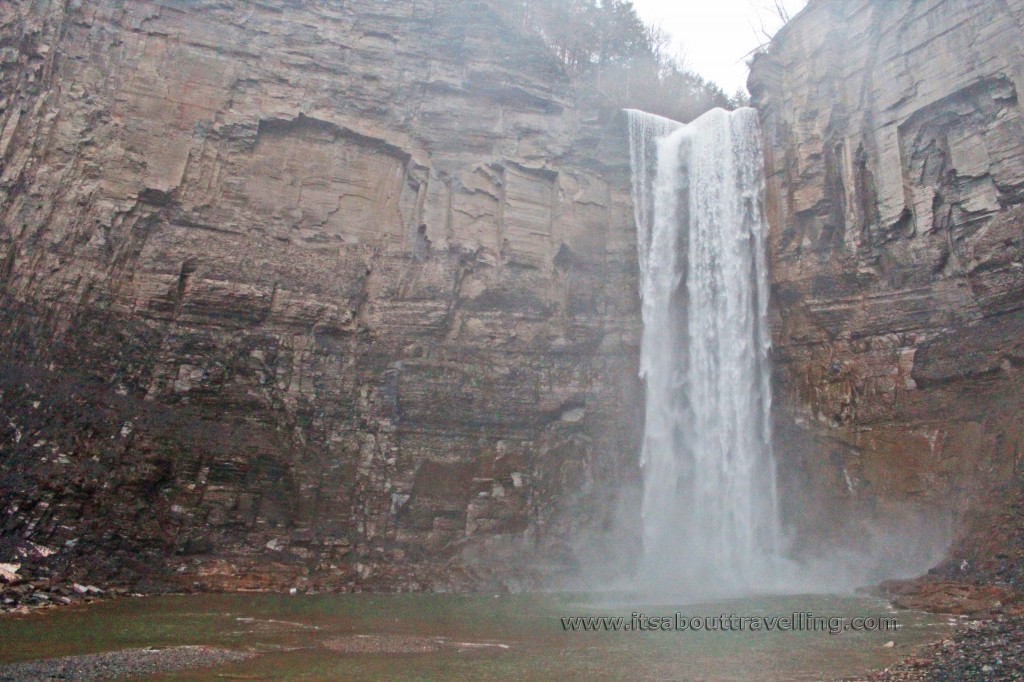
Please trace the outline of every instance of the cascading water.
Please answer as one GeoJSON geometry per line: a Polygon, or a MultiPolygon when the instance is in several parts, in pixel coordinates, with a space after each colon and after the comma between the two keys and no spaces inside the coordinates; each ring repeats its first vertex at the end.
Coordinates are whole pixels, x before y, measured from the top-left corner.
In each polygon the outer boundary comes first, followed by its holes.
{"type": "Polygon", "coordinates": [[[716,108],[687,125],[638,111],[629,110],[634,202],[638,232],[643,324],[641,374],[646,383],[646,421],[641,463],[644,477],[642,587],[673,592],[727,595],[769,589],[774,582],[780,539],[770,428],[769,332],[766,321],[768,292],[765,245],[763,161],[757,113],[752,108],[727,112],[716,108]]]}

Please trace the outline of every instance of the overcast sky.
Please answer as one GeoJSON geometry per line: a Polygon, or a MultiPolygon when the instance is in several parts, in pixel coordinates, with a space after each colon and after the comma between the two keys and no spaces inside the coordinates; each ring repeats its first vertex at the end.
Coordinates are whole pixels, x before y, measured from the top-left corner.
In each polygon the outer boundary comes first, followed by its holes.
{"type": "MultiPolygon", "coordinates": [[[[648,23],[659,23],[675,40],[675,46],[683,51],[687,67],[708,79],[719,84],[726,93],[731,95],[739,88],[745,88],[747,73],[745,57],[763,41],[762,26],[771,34],[782,25],[774,10],[774,0],[633,0],[633,4],[644,21],[648,23]]],[[[792,17],[806,4],[806,0],[779,0],[792,17]]]]}

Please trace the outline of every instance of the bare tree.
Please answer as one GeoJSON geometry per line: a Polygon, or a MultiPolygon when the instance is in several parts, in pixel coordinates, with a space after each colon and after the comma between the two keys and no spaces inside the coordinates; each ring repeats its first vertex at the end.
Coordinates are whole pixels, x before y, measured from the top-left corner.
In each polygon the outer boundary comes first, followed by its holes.
{"type": "Polygon", "coordinates": [[[492,7],[509,19],[509,24],[541,36],[566,70],[581,86],[597,93],[614,106],[642,109],[678,120],[687,121],[714,107],[735,107],[734,98],[728,97],[719,87],[687,69],[684,54],[673,51],[671,35],[658,24],[644,24],[629,0],[491,0],[492,7]]]}
{"type": "Polygon", "coordinates": [[[754,4],[753,0],[747,0],[755,13],[757,25],[751,22],[750,26],[759,44],[744,56],[745,61],[755,54],[766,51],[774,35],[792,19],[791,15],[784,0],[773,0],[769,2],[763,2],[758,5],[754,4]],[[774,20],[768,22],[778,27],[771,29],[765,19],[766,15],[774,20]]]}

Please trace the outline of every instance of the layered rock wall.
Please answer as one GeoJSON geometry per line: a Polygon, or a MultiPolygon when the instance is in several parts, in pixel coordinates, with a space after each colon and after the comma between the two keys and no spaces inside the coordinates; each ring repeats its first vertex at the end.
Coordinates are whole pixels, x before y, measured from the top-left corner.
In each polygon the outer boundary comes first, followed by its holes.
{"type": "MultiPolygon", "coordinates": [[[[480,2],[41,0],[0,4],[0,551],[41,555],[59,575],[213,588],[438,588],[528,582],[579,569],[596,536],[627,561],[635,533],[616,534],[616,509],[634,510],[642,403],[636,365],[640,321],[624,120],[619,114],[583,105],[544,46],[518,34],[480,2]]],[[[750,89],[763,116],[769,173],[778,449],[789,521],[808,539],[834,538],[854,518],[881,532],[909,516],[919,530],[948,510],[960,517],[992,493],[1012,493],[1020,478],[1024,400],[1024,137],[1018,97],[1024,71],[1024,4],[1018,2],[817,0],[787,26],[754,65],[750,89]]],[[[951,566],[997,556],[960,543],[951,566]]]]}
{"type": "Polygon", "coordinates": [[[1024,79],[1024,2],[968,0],[822,0],[814,1],[777,36],[767,53],[755,58],[750,84],[755,104],[762,111],[768,155],[775,354],[780,411],[778,452],[790,476],[789,504],[793,523],[821,534],[864,512],[885,528],[909,503],[934,520],[939,509],[952,509],[955,516],[1019,483],[1024,449],[1024,128],[1020,100],[1024,79]]]}
{"type": "Polygon", "coordinates": [[[493,574],[529,582],[524,557],[540,546],[556,571],[572,569],[573,539],[611,523],[610,481],[634,480],[642,404],[635,366],[639,321],[625,126],[614,114],[576,106],[570,83],[543,46],[511,31],[481,2],[44,0],[0,5],[0,403],[0,530],[7,545],[30,543],[60,551],[52,561],[70,573],[131,581],[174,573],[176,584],[203,587],[418,588],[473,585],[493,574]]]}

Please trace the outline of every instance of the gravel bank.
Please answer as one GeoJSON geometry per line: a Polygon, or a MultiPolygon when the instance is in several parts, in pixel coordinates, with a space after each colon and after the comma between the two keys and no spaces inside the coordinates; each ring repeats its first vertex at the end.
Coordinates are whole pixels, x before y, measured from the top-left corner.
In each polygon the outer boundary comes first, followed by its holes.
{"type": "Polygon", "coordinates": [[[117,679],[171,672],[192,668],[212,666],[245,660],[254,656],[253,652],[237,651],[201,646],[185,646],[163,649],[137,649],[25,662],[0,666],[0,682],[49,682],[53,680],[72,680],[82,682],[117,679]]]}
{"type": "Polygon", "coordinates": [[[861,677],[846,678],[845,682],[961,682],[981,681],[990,682],[1024,682],[1024,617],[1017,616],[970,622],[959,629],[950,638],[923,648],[915,655],[890,668],[861,677]]]}

